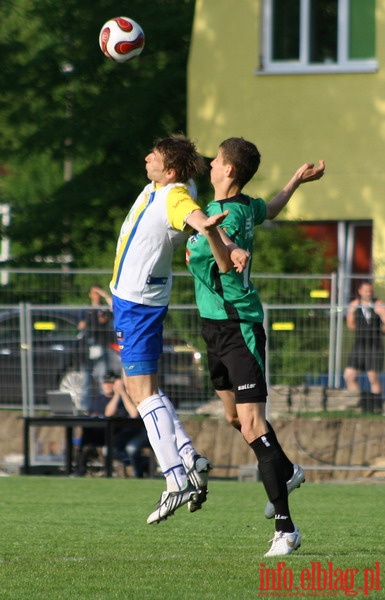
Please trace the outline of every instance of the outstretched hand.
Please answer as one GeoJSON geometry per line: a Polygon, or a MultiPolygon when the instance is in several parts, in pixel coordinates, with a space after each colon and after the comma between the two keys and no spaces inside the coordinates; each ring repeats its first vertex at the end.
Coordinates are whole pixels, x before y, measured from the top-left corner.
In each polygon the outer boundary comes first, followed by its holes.
{"type": "Polygon", "coordinates": [[[299,168],[296,173],[299,183],[303,183],[320,179],[324,175],[325,171],[325,161],[320,159],[318,167],[314,167],[314,163],[306,163],[299,168]]]}
{"type": "Polygon", "coordinates": [[[267,219],[274,219],[286,205],[298,187],[303,183],[314,181],[318,180],[323,177],[325,170],[325,161],[320,159],[318,167],[314,167],[314,163],[305,163],[296,171],[289,181],[284,187],[267,205],[267,219]]]}
{"type": "Polygon", "coordinates": [[[221,224],[229,213],[229,210],[225,210],[224,212],[214,215],[207,217],[206,221],[204,224],[204,229],[206,230],[210,230],[216,227],[221,224]]]}

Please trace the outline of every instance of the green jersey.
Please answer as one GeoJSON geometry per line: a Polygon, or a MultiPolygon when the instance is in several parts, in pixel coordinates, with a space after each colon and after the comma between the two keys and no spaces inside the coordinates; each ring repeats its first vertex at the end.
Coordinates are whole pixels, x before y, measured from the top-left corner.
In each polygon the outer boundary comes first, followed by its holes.
{"type": "MultiPolygon", "coordinates": [[[[251,258],[243,273],[237,273],[234,268],[226,274],[220,273],[216,262],[213,256],[207,239],[202,234],[195,234],[190,237],[187,243],[186,260],[188,268],[194,277],[196,300],[201,317],[216,320],[228,319],[237,320],[245,320],[255,322],[263,322],[263,310],[258,293],[250,281],[251,258]]],[[[230,198],[212,202],[207,206],[205,211],[208,216],[220,213],[228,209],[229,213],[226,217],[221,226],[236,245],[252,253],[254,227],[265,220],[267,211],[265,202],[259,198],[255,199],[242,194],[230,198]]]]}

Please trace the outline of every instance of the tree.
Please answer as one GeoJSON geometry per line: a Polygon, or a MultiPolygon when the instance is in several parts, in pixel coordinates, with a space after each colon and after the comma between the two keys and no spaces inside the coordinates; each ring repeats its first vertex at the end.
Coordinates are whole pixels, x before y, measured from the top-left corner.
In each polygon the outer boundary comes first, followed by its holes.
{"type": "MultiPolygon", "coordinates": [[[[146,45],[141,56],[125,64],[117,64],[105,58],[99,49],[98,36],[102,24],[117,13],[113,0],[68,0],[61,2],[54,0],[4,0],[0,5],[0,49],[2,57],[0,107],[0,163],[7,167],[8,176],[1,177],[0,201],[11,204],[12,218],[8,234],[11,239],[12,265],[56,264],[48,261],[70,260],[73,267],[111,267],[119,227],[133,200],[146,181],[143,159],[156,137],[186,130],[186,67],[195,0],[131,0],[128,15],[140,23],[146,35],[146,45]],[[63,175],[64,165],[72,167],[72,175],[63,175]]],[[[296,272],[317,268],[316,249],[312,247],[313,261],[309,262],[307,242],[294,231],[273,229],[257,229],[258,261],[253,266],[255,271],[296,272]]],[[[211,186],[203,187],[203,178],[198,187],[206,199],[211,197],[211,186]]],[[[182,248],[173,264],[184,269],[184,253],[182,248]]]]}
{"type": "Polygon", "coordinates": [[[186,65],[194,5],[194,0],[153,0],[150,4],[139,0],[130,1],[129,16],[141,24],[146,36],[146,44],[142,55],[129,63],[117,64],[105,58],[98,47],[99,30],[105,21],[116,15],[116,5],[110,0],[67,0],[59,3],[55,0],[20,0],[16,3],[9,1],[0,5],[0,49],[2,53],[0,117],[4,126],[0,132],[0,162],[8,167],[11,174],[2,181],[2,200],[11,203],[12,219],[8,234],[12,241],[13,264],[33,265],[38,255],[43,261],[50,257],[72,258],[72,266],[110,266],[119,226],[136,195],[146,182],[143,160],[155,138],[186,129],[186,65]],[[63,165],[72,166],[72,174],[63,176],[63,165]]]}

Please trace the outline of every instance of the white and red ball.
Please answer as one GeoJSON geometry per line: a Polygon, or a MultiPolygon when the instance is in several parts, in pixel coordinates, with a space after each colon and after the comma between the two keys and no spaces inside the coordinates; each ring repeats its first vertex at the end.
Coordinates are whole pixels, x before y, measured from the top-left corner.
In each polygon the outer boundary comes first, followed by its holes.
{"type": "Polygon", "coordinates": [[[142,52],[145,42],[145,38],[144,33],[140,25],[130,18],[126,17],[117,17],[107,21],[101,29],[99,36],[99,44],[102,51],[106,57],[118,62],[126,62],[136,57],[142,52]]]}

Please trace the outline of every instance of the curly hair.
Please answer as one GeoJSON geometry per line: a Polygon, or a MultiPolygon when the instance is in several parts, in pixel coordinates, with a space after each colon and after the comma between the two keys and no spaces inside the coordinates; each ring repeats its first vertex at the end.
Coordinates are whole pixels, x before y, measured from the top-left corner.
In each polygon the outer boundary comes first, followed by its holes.
{"type": "Polygon", "coordinates": [[[185,183],[190,179],[192,179],[204,172],[205,166],[204,159],[197,151],[195,144],[182,134],[176,134],[169,137],[156,140],[154,144],[153,150],[157,150],[162,156],[165,169],[174,169],[176,174],[176,179],[178,182],[185,183]]]}

